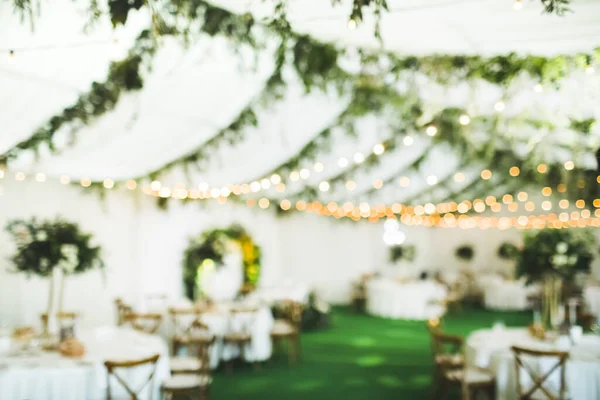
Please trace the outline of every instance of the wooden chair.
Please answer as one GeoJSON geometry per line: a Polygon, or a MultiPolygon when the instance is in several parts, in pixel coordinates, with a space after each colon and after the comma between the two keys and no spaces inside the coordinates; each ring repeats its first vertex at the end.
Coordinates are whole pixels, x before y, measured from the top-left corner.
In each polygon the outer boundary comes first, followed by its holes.
{"type": "Polygon", "coordinates": [[[107,370],[107,385],[106,400],[112,400],[111,379],[112,375],[126,391],[131,400],[141,400],[140,395],[145,388],[148,387],[149,396],[147,398],[151,400],[153,395],[152,384],[153,379],[156,369],[156,365],[161,355],[157,354],[150,357],[138,360],[126,361],[105,361],[104,364],[107,370]],[[116,373],[115,369],[126,369],[139,367],[145,365],[151,365],[151,371],[147,379],[143,383],[143,384],[138,390],[134,391],[124,379],[116,373]]]}
{"type": "Polygon", "coordinates": [[[125,323],[126,315],[132,312],[132,308],[125,303],[124,302],[121,298],[115,298],[114,303],[115,303],[117,320],[117,326],[121,326],[125,323]]]}
{"type": "MultiPolygon", "coordinates": [[[[59,312],[54,315],[58,321],[60,327],[64,327],[68,324],[73,325],[79,316],[79,314],[75,312],[59,312]]],[[[48,327],[49,317],[47,313],[41,313],[40,318],[43,332],[48,332],[48,327]]]]}
{"type": "Polygon", "coordinates": [[[463,345],[463,339],[458,336],[454,336],[443,334],[441,328],[439,321],[431,320],[427,322],[427,328],[429,332],[431,340],[431,348],[434,364],[434,371],[432,381],[432,388],[431,393],[432,399],[437,399],[436,395],[444,382],[444,374],[447,370],[454,369],[459,369],[464,367],[464,358],[460,351],[463,345]]]}
{"type": "Polygon", "coordinates": [[[566,400],[566,363],[569,357],[569,353],[561,351],[540,351],[514,346],[511,349],[515,356],[515,362],[517,382],[517,391],[519,400],[531,400],[534,395],[543,397],[535,397],[550,400],[566,400]],[[553,366],[541,375],[536,371],[526,362],[525,357],[532,359],[547,358],[553,358],[557,360],[553,366]],[[556,370],[560,370],[560,384],[558,397],[551,393],[545,385],[556,370]],[[521,380],[521,371],[525,371],[532,380],[532,386],[527,389],[523,388],[521,380]]]}
{"type": "Polygon", "coordinates": [[[214,335],[211,340],[203,340],[205,339],[195,340],[193,338],[189,345],[196,345],[198,349],[197,358],[199,367],[192,371],[178,371],[163,383],[161,390],[167,400],[177,397],[187,397],[188,399],[197,398],[201,400],[207,400],[209,397],[209,388],[212,381],[210,373],[210,350],[215,341],[214,335]]]}
{"type": "Polygon", "coordinates": [[[286,301],[284,304],[284,318],[275,320],[271,332],[271,337],[273,344],[280,349],[282,341],[287,341],[289,365],[296,363],[300,357],[301,350],[300,337],[303,308],[303,304],[293,301],[286,301]]]}
{"type": "Polygon", "coordinates": [[[173,356],[170,362],[170,369],[173,374],[182,373],[191,373],[200,371],[208,365],[208,350],[204,354],[203,349],[206,343],[209,346],[213,344],[215,340],[215,336],[210,333],[210,328],[200,321],[201,311],[196,309],[190,310],[179,310],[171,309],[169,312],[174,323],[176,331],[173,340],[173,356]],[[192,356],[177,356],[177,354],[182,347],[188,348],[188,354],[191,347],[198,347],[200,352],[200,357],[192,356]],[[185,316],[193,318],[191,322],[185,323],[185,316]],[[206,354],[206,360],[203,359],[206,354]]]}
{"type": "MultiPolygon", "coordinates": [[[[242,356],[245,347],[251,343],[252,339],[251,329],[254,322],[254,315],[257,310],[247,309],[233,309],[231,312],[233,316],[243,313],[251,313],[253,317],[241,324],[240,329],[230,329],[230,331],[223,336],[223,343],[226,345],[232,345],[238,347],[242,356]]],[[[231,372],[233,360],[229,360],[227,367],[231,372]]],[[[256,363],[254,367],[257,367],[256,363]]]]}
{"type": "Polygon", "coordinates": [[[151,313],[143,313],[127,312],[124,316],[124,323],[129,325],[133,327],[137,331],[149,334],[155,334],[158,330],[162,322],[163,314],[151,313]]]}

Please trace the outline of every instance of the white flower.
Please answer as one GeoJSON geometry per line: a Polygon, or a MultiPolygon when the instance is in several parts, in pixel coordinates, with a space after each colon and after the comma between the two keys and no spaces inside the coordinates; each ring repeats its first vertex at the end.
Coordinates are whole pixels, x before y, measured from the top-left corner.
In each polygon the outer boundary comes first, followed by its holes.
{"type": "Polygon", "coordinates": [[[567,252],[568,248],[568,244],[564,242],[559,242],[556,247],[556,251],[560,254],[564,254],[567,252]]]}
{"type": "Polygon", "coordinates": [[[551,260],[553,265],[556,267],[561,267],[567,264],[568,260],[568,258],[566,255],[560,254],[558,255],[554,255],[551,260]]]}
{"type": "Polygon", "coordinates": [[[66,274],[70,274],[74,272],[79,263],[78,254],[78,246],[71,244],[65,244],[60,247],[61,254],[63,257],[58,265],[66,274]]]}
{"type": "Polygon", "coordinates": [[[47,240],[48,236],[46,232],[44,231],[38,231],[36,235],[36,240],[39,241],[43,241],[47,240]]]}
{"type": "Polygon", "coordinates": [[[577,255],[573,255],[569,257],[568,261],[569,265],[574,265],[576,264],[578,260],[578,256],[577,255]]]}

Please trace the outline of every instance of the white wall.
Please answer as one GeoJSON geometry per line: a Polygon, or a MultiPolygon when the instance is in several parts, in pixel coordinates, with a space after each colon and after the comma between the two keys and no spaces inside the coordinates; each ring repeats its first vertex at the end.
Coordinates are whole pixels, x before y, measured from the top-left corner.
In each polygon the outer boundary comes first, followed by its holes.
{"type": "MultiPolygon", "coordinates": [[[[154,198],[111,191],[103,201],[96,194],[84,194],[80,189],[57,184],[4,181],[0,198],[0,229],[9,219],[18,218],[62,216],[79,224],[83,230],[93,233],[95,239],[103,248],[106,265],[106,282],[97,270],[81,276],[68,278],[64,308],[80,310],[84,315],[83,325],[107,324],[113,321],[112,299],[117,296],[124,296],[131,300],[140,299],[148,293],[162,293],[175,297],[182,295],[181,274],[181,257],[190,237],[208,229],[239,223],[250,232],[263,251],[261,285],[269,286],[287,282],[304,283],[317,290],[329,301],[339,303],[348,302],[351,281],[364,272],[383,271],[393,274],[400,270],[388,266],[388,250],[382,242],[383,227],[381,223],[356,223],[319,217],[308,214],[293,214],[279,219],[271,212],[239,205],[196,202],[185,204],[172,201],[167,211],[157,209],[154,198]]],[[[462,265],[454,256],[455,249],[462,244],[472,244],[475,250],[475,258],[470,265],[475,269],[493,271],[510,270],[512,265],[496,257],[497,248],[504,240],[520,244],[521,232],[514,230],[466,230],[401,226],[407,237],[407,244],[415,244],[417,253],[415,261],[403,268],[417,274],[423,270],[456,270],[462,265]]],[[[14,250],[14,244],[2,228],[0,232],[0,327],[36,323],[39,313],[45,311],[49,282],[7,272],[11,264],[8,259],[14,250]]],[[[597,259],[593,268],[600,276],[600,265],[597,259]]]]}

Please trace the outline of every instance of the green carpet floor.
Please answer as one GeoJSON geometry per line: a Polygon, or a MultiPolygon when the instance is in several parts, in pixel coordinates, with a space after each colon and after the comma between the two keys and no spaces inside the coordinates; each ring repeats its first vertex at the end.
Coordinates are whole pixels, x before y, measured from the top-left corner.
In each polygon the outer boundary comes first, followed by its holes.
{"type": "MultiPolygon", "coordinates": [[[[356,314],[346,308],[336,308],[332,314],[332,327],[326,331],[307,333],[302,335],[303,360],[295,366],[288,366],[285,354],[275,356],[258,371],[244,365],[236,366],[231,374],[219,370],[215,375],[210,398],[217,400],[267,400],[271,399],[304,400],[338,399],[342,400],[375,399],[414,400],[427,398],[432,369],[428,335],[423,322],[397,321],[356,314]]],[[[502,313],[466,309],[445,318],[444,324],[448,332],[465,335],[474,330],[489,327],[495,322],[502,321],[508,326],[524,326],[531,322],[531,313],[502,313]]]]}

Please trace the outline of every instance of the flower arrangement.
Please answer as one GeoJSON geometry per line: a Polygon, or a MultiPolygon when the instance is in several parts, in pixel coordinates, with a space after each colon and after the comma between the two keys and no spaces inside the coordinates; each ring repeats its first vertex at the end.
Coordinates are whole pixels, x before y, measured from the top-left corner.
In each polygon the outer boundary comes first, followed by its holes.
{"type": "Polygon", "coordinates": [[[205,232],[198,236],[191,239],[185,252],[183,261],[185,294],[191,299],[194,299],[194,294],[200,269],[208,265],[213,265],[218,268],[222,265],[224,256],[238,249],[241,251],[244,271],[244,286],[249,287],[254,287],[258,281],[260,270],[261,251],[259,246],[254,243],[252,239],[244,229],[238,225],[232,225],[231,227],[223,229],[216,229],[205,232]]]}
{"type": "Polygon", "coordinates": [[[411,245],[398,245],[390,247],[390,261],[394,263],[404,260],[410,262],[414,261],[415,255],[415,246],[411,245]]]}
{"type": "Polygon", "coordinates": [[[33,218],[29,220],[12,220],[6,226],[6,230],[14,239],[17,245],[17,252],[10,258],[17,272],[23,272],[29,275],[35,275],[43,277],[51,276],[54,268],[59,268],[67,275],[82,273],[94,268],[102,268],[104,264],[101,258],[101,248],[91,244],[92,235],[80,231],[78,225],[58,218],[54,220],[40,220],[33,218]]]}
{"type": "Polygon", "coordinates": [[[549,274],[559,276],[564,279],[571,280],[577,272],[589,272],[594,250],[596,245],[594,236],[591,231],[582,229],[546,229],[527,233],[524,238],[524,247],[518,260],[517,269],[518,275],[527,277],[531,281],[539,281],[549,274]]]}
{"type": "Polygon", "coordinates": [[[516,260],[519,258],[520,252],[519,248],[515,245],[509,242],[503,242],[499,247],[497,253],[498,257],[505,260],[516,260]]]}
{"type": "Polygon", "coordinates": [[[466,261],[470,261],[474,256],[474,251],[471,245],[466,244],[457,248],[455,252],[455,256],[460,260],[466,261]]]}

